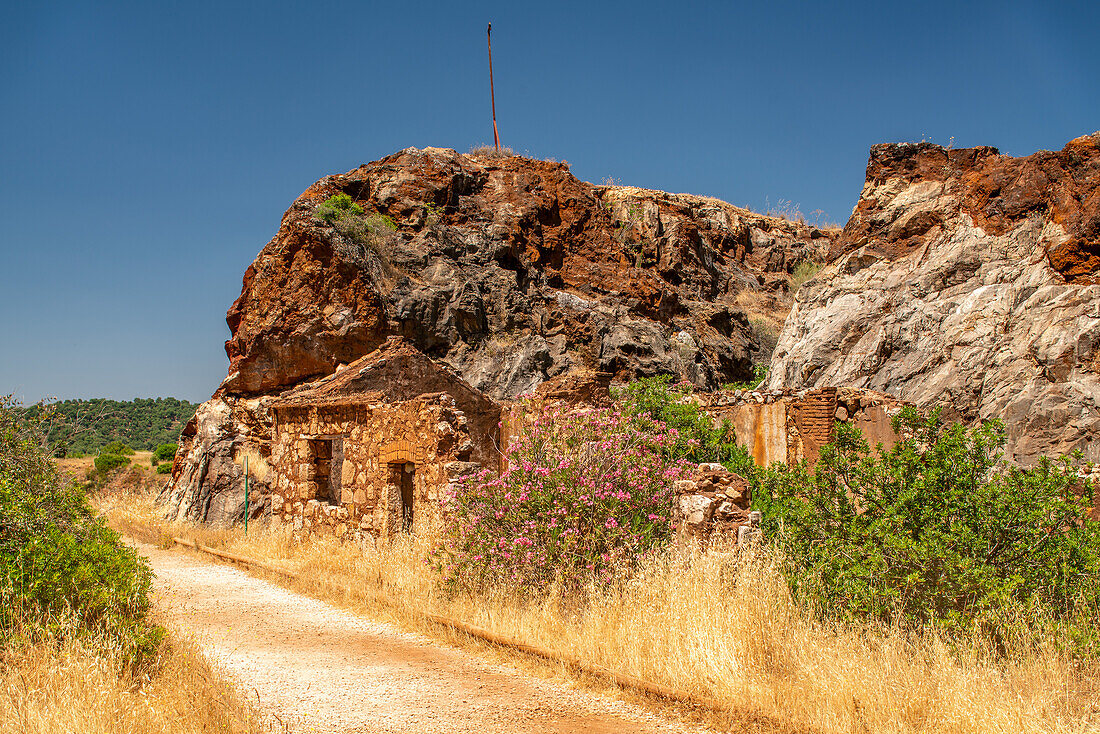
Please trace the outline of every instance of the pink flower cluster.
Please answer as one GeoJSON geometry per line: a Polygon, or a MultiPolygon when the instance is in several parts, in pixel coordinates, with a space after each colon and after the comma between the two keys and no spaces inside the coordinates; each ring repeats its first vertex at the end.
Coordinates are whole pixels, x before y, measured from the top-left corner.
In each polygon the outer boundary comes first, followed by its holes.
{"type": "Polygon", "coordinates": [[[444,501],[446,535],[435,553],[436,566],[448,586],[471,589],[497,585],[535,593],[557,583],[568,591],[579,591],[592,581],[605,582],[631,571],[643,556],[666,544],[670,536],[671,484],[687,472],[688,464],[666,458],[664,449],[678,440],[675,432],[662,424],[626,417],[616,409],[574,409],[525,403],[528,414],[541,410],[512,440],[506,453],[508,469],[499,476],[487,471],[465,478],[444,501]]]}

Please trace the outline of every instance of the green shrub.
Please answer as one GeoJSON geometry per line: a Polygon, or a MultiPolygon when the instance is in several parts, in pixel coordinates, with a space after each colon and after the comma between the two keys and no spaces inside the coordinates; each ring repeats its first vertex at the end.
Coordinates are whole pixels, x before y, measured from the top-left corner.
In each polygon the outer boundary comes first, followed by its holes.
{"type": "Polygon", "coordinates": [[[164,631],[146,623],[152,574],[134,550],[121,543],[118,535],[98,520],[80,489],[62,480],[52,462],[40,446],[36,428],[17,413],[11,400],[0,400],[0,635],[9,643],[40,633],[65,636],[93,633],[119,643],[135,662],[154,651],[164,631]]]}
{"type": "Polygon", "coordinates": [[[728,390],[757,390],[767,378],[769,371],[768,365],[764,364],[755,364],[753,367],[753,378],[749,380],[724,384],[721,389],[728,390]]]}
{"type": "Polygon", "coordinates": [[[173,464],[171,463],[163,463],[156,467],[157,474],[169,474],[172,472],[173,464]]]}
{"type": "Polygon", "coordinates": [[[364,212],[363,208],[348,195],[342,193],[331,197],[317,207],[314,213],[315,217],[331,225],[348,217],[361,217],[364,212]]]}
{"type": "Polygon", "coordinates": [[[105,475],[111,471],[131,463],[131,459],[117,454],[103,453],[96,457],[94,461],[94,465],[97,472],[101,475],[105,475]]]}
{"type": "Polygon", "coordinates": [[[794,594],[819,606],[827,615],[934,624],[951,631],[996,630],[1015,617],[1045,618],[1073,626],[1096,643],[1096,610],[1100,608],[1100,523],[1087,519],[1087,501],[1073,493],[1079,478],[1071,461],[1044,459],[1029,471],[1007,465],[1001,455],[1006,433],[997,422],[967,430],[961,425],[944,426],[936,411],[927,419],[908,407],[894,421],[905,437],[890,449],[871,451],[859,430],[838,422],[835,444],[824,447],[812,472],[803,464],[791,467],[774,466],[766,472],[754,498],[757,509],[764,510],[766,534],[781,545],[789,561],[788,575],[794,594]]]}
{"type": "Polygon", "coordinates": [[[396,224],[391,217],[376,212],[365,218],[363,208],[345,194],[339,194],[327,200],[315,209],[315,217],[331,225],[340,234],[344,241],[335,243],[335,249],[342,259],[365,266],[369,262],[368,253],[361,248],[366,248],[385,260],[392,248],[397,228],[396,224]]]}
{"type": "Polygon", "coordinates": [[[117,441],[112,441],[103,446],[99,453],[102,454],[114,454],[122,456],[131,456],[135,453],[134,449],[122,442],[115,440],[117,441]]]}
{"type": "Polygon", "coordinates": [[[621,404],[623,413],[640,421],[642,425],[651,420],[675,430],[676,439],[664,449],[670,459],[689,459],[697,463],[714,462],[721,463],[752,482],[756,477],[757,469],[751,457],[744,448],[736,444],[732,426],[727,422],[717,426],[691,397],[692,387],[686,383],[673,384],[667,375],[637,380],[613,391],[613,397],[621,404]]]}
{"type": "Polygon", "coordinates": [[[814,277],[822,268],[822,264],[807,260],[803,260],[796,265],[792,271],[790,287],[792,291],[798,290],[802,285],[814,277]]]}
{"type": "Polygon", "coordinates": [[[162,443],[156,447],[153,457],[159,461],[169,461],[173,460],[178,449],[178,444],[174,443],[162,443]]]}

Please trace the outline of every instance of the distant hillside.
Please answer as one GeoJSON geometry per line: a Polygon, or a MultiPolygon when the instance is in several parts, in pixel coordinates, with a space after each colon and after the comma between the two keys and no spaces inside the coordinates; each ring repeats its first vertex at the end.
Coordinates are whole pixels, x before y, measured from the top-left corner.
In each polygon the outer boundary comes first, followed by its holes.
{"type": "MultiPolygon", "coordinates": [[[[138,450],[154,450],[159,444],[176,442],[184,425],[194,414],[198,405],[185,401],[169,397],[137,399],[130,401],[118,401],[100,398],[83,400],[68,400],[47,405],[46,432],[54,454],[60,456],[82,453],[96,453],[103,446],[112,441],[121,441],[138,450]]],[[[43,409],[38,405],[26,409],[35,414],[43,409]]]]}

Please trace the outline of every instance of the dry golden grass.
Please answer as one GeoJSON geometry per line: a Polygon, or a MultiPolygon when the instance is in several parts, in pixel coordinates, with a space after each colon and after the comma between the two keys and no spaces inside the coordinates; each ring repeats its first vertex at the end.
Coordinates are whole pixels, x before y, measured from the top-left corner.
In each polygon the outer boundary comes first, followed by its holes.
{"type": "MultiPolygon", "coordinates": [[[[102,500],[100,505],[116,528],[152,540],[170,534],[288,567],[302,574],[295,584],[301,591],[446,637],[420,620],[420,610],[446,615],[521,641],[725,703],[734,711],[760,716],[773,729],[837,732],[1100,732],[1100,663],[1078,664],[1053,647],[1013,650],[1007,658],[996,656],[977,642],[951,644],[934,634],[821,623],[791,600],[771,558],[737,561],[732,555],[687,553],[668,555],[648,567],[631,582],[598,592],[586,607],[575,607],[553,597],[539,604],[520,604],[506,592],[477,597],[448,597],[438,589],[426,560],[431,540],[419,536],[364,548],[317,538],[297,543],[286,531],[253,526],[248,538],[239,529],[219,530],[163,521],[146,496],[102,500]],[[394,604],[378,607],[369,597],[381,590],[394,604]]],[[[735,716],[728,723],[744,728],[744,718],[735,716]]]]}
{"type": "Polygon", "coordinates": [[[0,669],[0,734],[194,734],[248,734],[270,730],[255,709],[228,684],[219,679],[191,641],[169,636],[152,671],[139,676],[122,673],[116,652],[76,641],[45,643],[4,652],[0,669]]]}

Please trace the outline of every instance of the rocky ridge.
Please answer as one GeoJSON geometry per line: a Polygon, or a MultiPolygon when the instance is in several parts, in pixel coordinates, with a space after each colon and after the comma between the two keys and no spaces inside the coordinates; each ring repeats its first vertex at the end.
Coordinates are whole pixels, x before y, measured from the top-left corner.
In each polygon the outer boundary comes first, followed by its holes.
{"type": "Polygon", "coordinates": [[[229,374],[185,430],[171,479],[161,496],[172,516],[202,521],[233,521],[243,513],[243,456],[247,454],[257,496],[263,496],[271,432],[266,403],[286,390],[326,375],[376,349],[388,336],[403,336],[428,355],[454,367],[464,379],[496,399],[510,399],[543,386],[556,390],[591,383],[593,374],[620,380],[669,373],[707,390],[751,376],[753,363],[767,357],[759,332],[782,319],[789,307],[790,272],[800,261],[824,259],[836,233],[748,211],[711,198],[581,182],[569,173],[567,164],[521,158],[462,154],[442,148],[408,149],[343,174],[327,176],[308,188],[285,213],[278,231],[245,272],[241,294],[227,313],[229,374]],[[364,209],[365,237],[315,218],[317,206],[337,194],[347,194],[364,209]]]}
{"type": "Polygon", "coordinates": [[[989,148],[952,150],[926,143],[873,146],[868,164],[866,183],[851,219],[831,247],[829,265],[798,291],[772,359],[768,388],[842,386],[880,390],[927,408],[940,406],[946,418],[969,421],[999,418],[1007,425],[1009,454],[1022,464],[1080,449],[1089,461],[1100,462],[1100,137],[1099,133],[1073,140],[1062,149],[1014,159],[989,148]]]}

